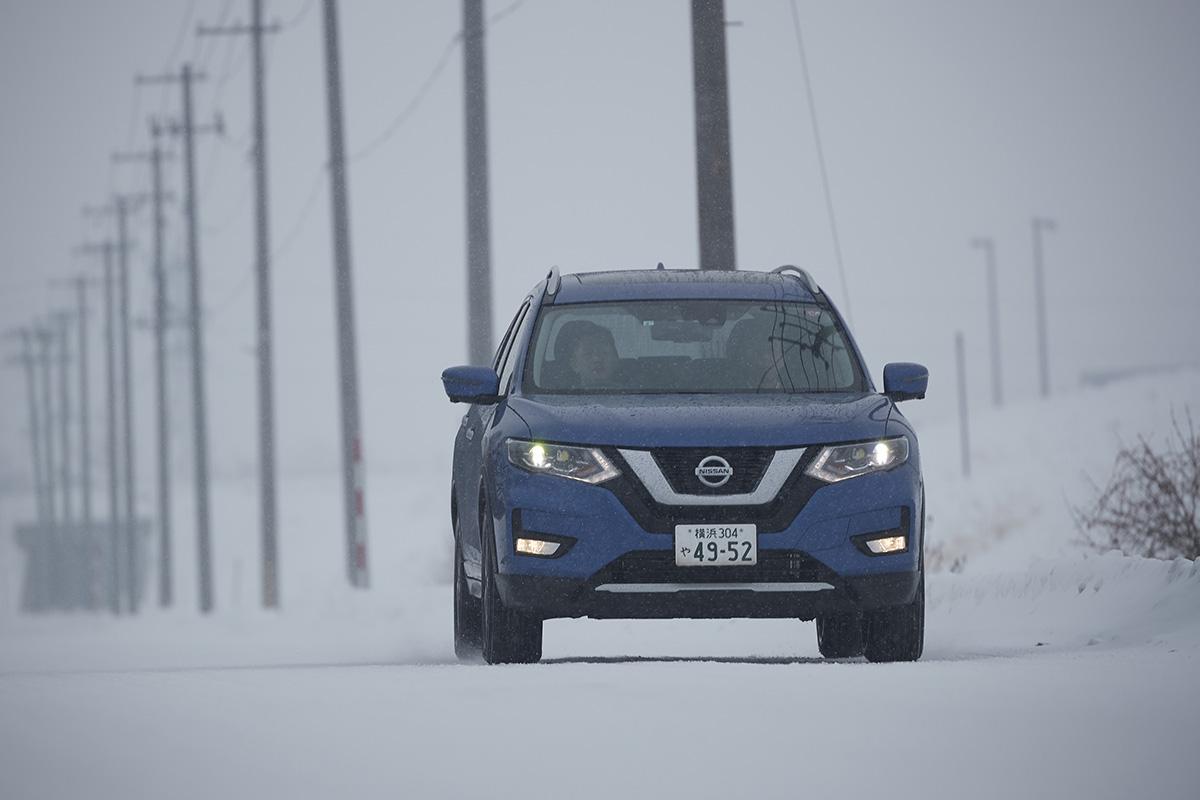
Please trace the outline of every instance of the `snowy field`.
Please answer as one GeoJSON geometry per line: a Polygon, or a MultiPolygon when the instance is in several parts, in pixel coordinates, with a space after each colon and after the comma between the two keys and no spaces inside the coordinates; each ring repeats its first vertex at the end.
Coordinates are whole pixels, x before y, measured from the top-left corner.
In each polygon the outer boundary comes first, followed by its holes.
{"type": "MultiPolygon", "coordinates": [[[[149,611],[135,620],[82,616],[22,620],[15,613],[16,579],[10,541],[0,545],[0,798],[257,797],[799,797],[804,796],[1194,798],[1200,795],[1200,563],[1153,561],[1092,552],[1081,546],[1068,509],[1091,498],[1087,476],[1103,482],[1120,440],[1166,436],[1172,409],[1200,411],[1200,373],[1185,370],[976,414],[974,475],[959,476],[955,420],[919,425],[931,516],[929,540],[939,571],[930,576],[926,655],[919,663],[886,665],[819,660],[812,623],[792,621],[547,622],[544,664],[495,668],[454,663],[450,639],[449,535],[446,530],[446,467],[421,474],[370,473],[373,591],[355,594],[343,586],[337,485],[332,476],[294,476],[284,481],[283,613],[256,611],[254,482],[226,481],[215,495],[218,613],[206,620],[192,610],[186,494],[179,495],[179,609],[149,611]]],[[[6,503],[0,510],[5,537],[19,508],[6,503]]]]}

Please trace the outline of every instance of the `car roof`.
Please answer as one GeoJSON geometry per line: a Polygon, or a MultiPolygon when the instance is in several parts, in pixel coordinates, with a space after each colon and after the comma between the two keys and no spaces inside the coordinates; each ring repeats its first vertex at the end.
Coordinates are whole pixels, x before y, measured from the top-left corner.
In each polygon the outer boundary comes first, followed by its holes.
{"type": "Polygon", "coordinates": [[[562,275],[560,285],[554,299],[554,304],[649,299],[723,299],[776,300],[812,302],[816,299],[805,283],[794,274],[742,270],[642,269],[587,272],[562,275]]]}

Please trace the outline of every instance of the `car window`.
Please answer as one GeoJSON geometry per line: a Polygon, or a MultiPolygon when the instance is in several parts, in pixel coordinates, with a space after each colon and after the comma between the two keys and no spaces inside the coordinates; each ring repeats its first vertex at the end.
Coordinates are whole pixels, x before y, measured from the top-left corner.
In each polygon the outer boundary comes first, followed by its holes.
{"type": "Polygon", "coordinates": [[[527,391],[555,393],[696,393],[865,391],[866,382],[860,365],[837,318],[826,307],[813,303],[738,300],[672,300],[611,302],[555,305],[541,314],[525,380],[527,391]]]}
{"type": "Polygon", "coordinates": [[[510,391],[512,378],[514,373],[519,354],[519,348],[525,333],[531,322],[534,315],[528,312],[531,304],[527,301],[522,308],[512,336],[508,343],[508,348],[500,374],[500,394],[505,395],[510,391]]]}
{"type": "Polygon", "coordinates": [[[511,321],[504,334],[493,358],[492,366],[493,370],[499,374],[502,368],[503,360],[507,354],[509,345],[515,329],[526,309],[528,304],[528,298],[518,310],[511,321]]]}

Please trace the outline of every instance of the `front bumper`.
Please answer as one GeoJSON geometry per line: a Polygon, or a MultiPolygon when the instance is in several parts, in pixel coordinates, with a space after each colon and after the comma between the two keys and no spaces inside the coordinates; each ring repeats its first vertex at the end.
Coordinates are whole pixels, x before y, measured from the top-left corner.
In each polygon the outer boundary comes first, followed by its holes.
{"type": "Polygon", "coordinates": [[[822,580],[792,582],[790,586],[782,582],[692,582],[604,583],[600,578],[591,580],[506,574],[497,575],[499,592],[505,604],[534,612],[544,618],[570,617],[650,619],[675,618],[715,619],[720,618],[796,618],[808,620],[819,614],[859,611],[910,603],[917,592],[920,576],[917,571],[841,578],[831,574],[822,580]]]}
{"type": "Polygon", "coordinates": [[[746,506],[741,521],[758,524],[759,565],[755,567],[674,567],[673,523],[707,522],[702,511],[674,510],[672,519],[659,515],[647,525],[647,514],[609,488],[511,469],[497,471],[495,528],[499,591],[506,604],[535,611],[543,617],[666,618],[799,617],[896,605],[911,601],[919,585],[923,511],[919,467],[909,462],[893,470],[817,487],[794,486],[796,503],[784,513],[760,514],[746,506]],[[853,541],[861,535],[904,529],[910,544],[904,552],[875,556],[864,552],[853,541]],[[540,534],[571,542],[557,558],[519,555],[514,548],[515,537],[540,534]]]}

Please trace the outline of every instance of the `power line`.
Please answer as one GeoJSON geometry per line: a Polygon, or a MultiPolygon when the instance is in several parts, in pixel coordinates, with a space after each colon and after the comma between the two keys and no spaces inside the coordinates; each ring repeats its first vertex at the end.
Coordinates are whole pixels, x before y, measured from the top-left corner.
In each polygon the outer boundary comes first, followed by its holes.
{"type": "MultiPolygon", "coordinates": [[[[164,62],[165,68],[169,70],[179,57],[184,44],[188,40],[188,35],[196,10],[197,0],[189,0],[179,26],[169,54],[164,62]]],[[[171,88],[164,83],[161,92],[158,107],[158,116],[164,116],[172,96],[171,88]]]]}
{"type": "Polygon", "coordinates": [[[812,127],[835,254],[848,322],[853,326],[853,320],[841,246],[821,138],[811,81],[798,12],[795,0],[789,0],[796,41],[799,54],[812,127]]]}
{"type": "MultiPolygon", "coordinates": [[[[358,162],[370,156],[395,135],[415,114],[449,63],[456,50],[462,43],[462,34],[459,30],[447,42],[431,70],[412,97],[382,131],[347,158],[348,163],[358,162]]],[[[272,261],[281,260],[293,247],[317,204],[326,176],[328,165],[324,162],[315,170],[305,199],[294,220],[280,239],[272,254],[272,261]]],[[[250,285],[253,273],[248,265],[245,274],[221,301],[214,305],[208,315],[210,319],[222,315],[250,285]]],[[[487,23],[489,27],[509,17],[525,4],[525,0],[515,0],[507,6],[489,17],[487,23]]],[[[281,29],[288,29],[299,23],[313,7],[313,0],[309,1],[290,21],[282,24],[281,29]]],[[[210,167],[205,186],[201,187],[202,200],[218,171],[219,164],[210,167]]],[[[238,201],[239,209],[248,195],[247,191],[238,201]]],[[[215,230],[219,231],[226,225],[221,225],[215,230]]],[[[269,46],[268,55],[273,50],[269,46]]]]}
{"type": "MultiPolygon", "coordinates": [[[[207,37],[196,37],[197,55],[201,62],[196,71],[201,71],[209,65],[209,60],[217,49],[217,45],[207,46],[207,37]]],[[[227,23],[232,10],[234,0],[226,0],[220,12],[214,27],[223,27],[227,23]]],[[[231,42],[226,42],[227,51],[234,46],[231,42]]]]}
{"type": "Polygon", "coordinates": [[[461,43],[461,32],[456,34],[447,42],[433,68],[419,87],[416,93],[383,130],[362,147],[357,150],[348,157],[348,162],[353,163],[366,158],[393,137],[419,107],[437,80],[448,65],[452,56],[461,43]]]}
{"type": "Polygon", "coordinates": [[[321,187],[323,187],[327,165],[323,163],[315,173],[308,195],[296,220],[281,239],[273,255],[274,259],[278,260],[288,251],[297,239],[320,194],[321,187]]]}
{"type": "Polygon", "coordinates": [[[282,23],[281,28],[286,30],[294,27],[304,20],[314,5],[313,0],[306,0],[299,12],[286,22],[282,23]]]}
{"type": "Polygon", "coordinates": [[[241,69],[247,62],[246,54],[244,48],[237,48],[231,42],[227,49],[222,71],[216,82],[214,96],[212,103],[215,105],[221,96],[226,85],[241,69]]]}
{"type": "MultiPolygon", "coordinates": [[[[462,43],[462,32],[460,28],[447,42],[432,69],[409,101],[393,118],[381,132],[348,156],[347,163],[354,163],[367,158],[395,135],[417,110],[448,65],[455,51],[462,43]]],[[[489,17],[485,26],[485,30],[510,16],[524,4],[525,0],[517,0],[489,17]]]]}
{"type": "MultiPolygon", "coordinates": [[[[131,109],[127,131],[126,142],[126,149],[131,149],[133,148],[141,112],[142,98],[142,87],[134,85],[134,97],[131,109]]],[[[114,187],[114,183],[113,176],[115,164],[110,161],[110,177],[109,181],[110,195],[114,187]]]]}
{"type": "Polygon", "coordinates": [[[210,236],[222,236],[237,218],[241,217],[252,188],[251,183],[245,183],[234,203],[229,208],[228,212],[216,224],[204,226],[204,232],[210,236]]]}
{"type": "MultiPolygon", "coordinates": [[[[307,196],[296,218],[273,251],[271,257],[272,262],[279,262],[298,240],[300,235],[305,229],[305,224],[316,206],[326,179],[326,165],[322,165],[314,174],[307,196]]],[[[253,265],[249,265],[241,278],[222,300],[213,306],[208,315],[210,320],[222,315],[241,295],[249,287],[254,274],[253,265]]]]}
{"type": "MultiPolygon", "coordinates": [[[[184,43],[187,39],[187,34],[190,28],[191,22],[194,17],[197,0],[190,0],[185,10],[185,14],[178,30],[170,53],[166,60],[166,64],[170,65],[177,59],[184,43]]],[[[164,96],[169,90],[164,87],[164,96]]]]}
{"type": "Polygon", "coordinates": [[[491,26],[511,15],[523,5],[526,0],[515,0],[504,8],[490,16],[487,21],[487,25],[491,26]]]}

